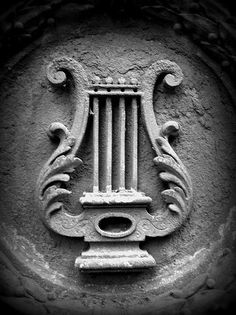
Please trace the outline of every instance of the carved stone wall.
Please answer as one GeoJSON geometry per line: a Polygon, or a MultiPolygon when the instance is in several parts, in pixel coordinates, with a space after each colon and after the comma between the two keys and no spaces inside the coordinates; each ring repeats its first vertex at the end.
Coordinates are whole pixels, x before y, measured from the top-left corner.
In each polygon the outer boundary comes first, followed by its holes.
{"type": "MultiPolygon", "coordinates": [[[[1,302],[25,314],[77,314],[78,310],[82,313],[151,314],[203,314],[226,311],[234,306],[235,282],[234,275],[235,255],[235,216],[236,130],[235,93],[232,83],[234,75],[233,52],[221,39],[213,39],[214,27],[213,18],[220,14],[225,28],[233,23],[224,22],[225,11],[213,4],[205,4],[212,8],[211,15],[207,21],[204,4],[193,2],[191,6],[181,6],[176,3],[169,7],[158,1],[149,6],[125,2],[114,9],[121,13],[115,16],[110,2],[108,12],[98,3],[98,9],[91,3],[82,3],[52,1],[50,10],[37,7],[38,13],[33,20],[27,20],[21,10],[24,31],[6,33],[11,44],[18,35],[20,39],[38,22],[38,34],[30,32],[35,39],[22,44],[18,53],[17,48],[9,49],[9,59],[3,49],[5,63],[2,67],[0,92],[1,98],[1,225],[1,274],[1,302]],[[160,159],[170,152],[182,162],[187,173],[187,189],[190,197],[184,220],[177,224],[179,212],[173,215],[170,226],[179,226],[170,235],[153,237],[149,226],[146,239],[140,245],[142,251],[150,254],[156,262],[154,267],[132,272],[109,273],[105,271],[98,273],[84,273],[74,266],[76,258],[88,250],[88,243],[84,241],[83,236],[90,242],[93,238],[90,230],[86,228],[83,234],[55,233],[61,220],[45,218],[44,206],[39,202],[39,194],[46,163],[58,149],[58,140],[48,138],[48,128],[54,121],[63,124],[70,132],[81,127],[74,118],[77,106],[86,91],[97,82],[99,76],[103,82],[124,84],[140,82],[138,91],[142,92],[138,105],[137,154],[138,184],[137,191],[142,192],[153,201],[146,207],[148,215],[159,218],[166,204],[162,192],[172,188],[176,180],[166,175],[160,175],[160,165],[167,165],[160,159]],[[48,80],[47,66],[65,56],[82,66],[87,77],[88,87],[78,86],[72,72],[66,69],[67,81],[63,81],[64,73],[54,74],[54,79],[64,83],[57,86],[48,80]],[[166,60],[180,69],[182,82],[173,88],[164,83],[171,71],[165,68],[160,71],[156,64],[161,60],[166,60]],[[157,127],[161,127],[160,132],[161,137],[157,137],[157,127]],[[188,25],[194,34],[188,35],[188,25]],[[176,124],[164,124],[174,120],[176,124]],[[200,20],[199,31],[195,31],[200,20]]],[[[84,136],[73,157],[84,161],[78,168],[75,164],[69,182],[61,188],[71,190],[72,194],[63,198],[64,206],[69,216],[80,216],[84,211],[82,199],[84,192],[92,192],[94,184],[94,153],[93,142],[94,106],[91,97],[88,101],[88,119],[84,136]]],[[[104,255],[105,259],[116,245],[113,239],[104,255]]],[[[82,134],[79,130],[71,145],[66,142],[70,149],[82,134]]],[[[113,133],[113,137],[119,138],[121,129],[117,128],[113,133]]],[[[125,244],[137,240],[130,235],[125,244]]],[[[105,144],[107,134],[103,133],[101,141],[105,144]]],[[[115,108],[114,125],[119,114],[115,108]]],[[[118,161],[117,147],[113,159],[118,161]]],[[[171,201],[167,197],[167,204],[173,204],[173,195],[171,201]]],[[[3,35],[4,48],[7,38],[3,35]]],[[[128,146],[134,140],[127,139],[128,146]]],[[[168,166],[165,171],[173,170],[168,166]]],[[[87,221],[92,221],[88,214],[87,221]]]]}

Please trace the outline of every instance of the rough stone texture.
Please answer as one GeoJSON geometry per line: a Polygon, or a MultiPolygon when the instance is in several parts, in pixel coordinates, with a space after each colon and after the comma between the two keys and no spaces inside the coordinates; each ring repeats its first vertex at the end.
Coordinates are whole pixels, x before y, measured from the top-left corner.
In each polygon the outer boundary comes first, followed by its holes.
{"type": "MultiPolygon", "coordinates": [[[[33,307],[41,312],[63,314],[69,310],[73,314],[80,308],[82,313],[96,313],[133,314],[142,309],[145,314],[153,312],[199,314],[223,311],[234,305],[231,297],[235,295],[235,255],[233,242],[235,238],[234,224],[235,220],[235,146],[236,121],[232,90],[227,89],[231,81],[225,78],[217,65],[203,54],[197,55],[198,46],[189,41],[185,35],[177,36],[171,28],[157,25],[141,19],[115,22],[105,16],[91,16],[86,19],[77,16],[72,4],[57,13],[57,26],[45,34],[36,44],[40,44],[39,48],[19,56],[2,73],[1,96],[1,234],[2,250],[6,253],[1,260],[3,284],[1,300],[19,309],[23,304],[24,312],[33,307]],[[95,75],[102,77],[135,77],[139,79],[156,59],[167,59],[175,61],[181,68],[185,77],[182,85],[174,93],[166,92],[166,86],[157,86],[158,92],[153,96],[157,122],[161,125],[169,120],[178,120],[182,130],[179,139],[174,141],[172,145],[189,171],[194,185],[194,200],[191,216],[179,231],[170,236],[156,240],[148,239],[142,247],[153,255],[158,263],[154,270],[138,274],[100,275],[82,275],[73,268],[74,260],[82,251],[84,244],[82,240],[68,239],[51,232],[43,225],[33,197],[37,178],[43,165],[55,148],[46,135],[46,130],[52,121],[60,121],[70,128],[73,118],[73,98],[67,86],[62,90],[52,88],[45,77],[45,65],[62,54],[70,56],[83,64],[91,79],[95,75]],[[36,300],[24,277],[33,279],[40,288],[41,301],[36,300]],[[214,288],[209,288],[209,279],[214,279],[214,288]],[[190,288],[186,295],[185,288],[190,288]],[[204,280],[207,272],[208,279],[204,280]]],[[[161,191],[162,185],[157,179],[157,171],[153,161],[154,155],[145,130],[142,126],[139,130],[139,174],[140,190],[153,198],[152,212],[162,204],[161,197],[157,192],[161,191]]],[[[82,168],[74,174],[71,185],[72,198],[67,201],[74,214],[83,210],[78,201],[84,191],[92,191],[92,136],[89,128],[78,156],[84,161],[82,168]]]]}
{"type": "MultiPolygon", "coordinates": [[[[134,242],[144,241],[146,236],[154,237],[159,236],[165,236],[180,228],[192,209],[192,185],[190,176],[184,165],[169,143],[169,137],[178,135],[180,125],[174,121],[168,121],[161,126],[157,124],[153,107],[153,92],[157,81],[164,75],[163,82],[169,89],[179,86],[183,79],[183,73],[177,64],[168,60],[159,60],[152,64],[145,73],[142,83],[142,91],[140,105],[144,125],[156,154],[154,161],[159,171],[159,177],[169,187],[160,192],[166,205],[165,209],[156,209],[151,216],[146,209],[153,200],[139,191],[137,173],[135,173],[135,187],[127,188],[127,180],[125,180],[125,171],[128,167],[126,156],[128,147],[125,143],[125,136],[128,142],[133,143],[132,135],[125,133],[125,123],[128,131],[129,118],[126,124],[125,113],[130,105],[126,98],[131,97],[136,99],[136,121],[133,132],[138,133],[137,114],[137,106],[138,88],[131,84],[125,85],[125,79],[118,79],[118,84],[110,77],[105,78],[105,84],[97,76],[95,80],[100,82],[89,86],[86,74],[81,64],[69,57],[62,57],[53,60],[47,69],[47,76],[49,81],[56,86],[68,85],[69,77],[73,80],[76,109],[72,126],[70,130],[60,122],[53,122],[49,128],[49,137],[54,138],[59,138],[59,145],[44,165],[39,175],[36,188],[36,197],[42,212],[42,216],[47,226],[60,235],[72,237],[82,237],[94,248],[76,259],[75,265],[84,270],[112,270],[145,268],[154,266],[154,259],[139,250],[134,242]],[[74,156],[80,148],[87,125],[89,110],[89,96],[93,96],[91,102],[99,97],[99,112],[105,105],[105,112],[98,115],[92,106],[90,110],[93,114],[93,135],[97,134],[93,141],[93,162],[98,164],[93,164],[93,192],[84,192],[80,200],[84,210],[81,214],[71,216],[64,205],[62,197],[71,195],[71,191],[64,187],[69,183],[71,175],[83,162],[74,156]],[[100,223],[112,219],[115,225],[118,219],[130,223],[130,228],[117,232],[106,231],[100,227],[100,223]],[[121,131],[113,124],[115,120],[123,122],[124,133],[117,153],[112,150],[116,138],[120,137],[121,131]],[[114,187],[114,173],[118,173],[123,177],[122,186],[114,187]],[[116,107],[117,103],[115,96],[119,98],[118,112],[123,112],[124,116],[117,115],[116,107]],[[113,163],[114,159],[119,159],[119,168],[113,163]],[[98,183],[104,179],[104,186],[98,183]],[[105,174],[101,176],[102,167],[105,174]],[[100,246],[99,242],[108,244],[100,246]],[[105,96],[105,104],[101,103],[105,96]],[[122,162],[119,158],[122,153],[122,162]],[[105,133],[101,132],[104,127],[105,133]],[[95,127],[95,118],[97,122],[95,127]]],[[[138,138],[133,145],[137,155],[138,147],[138,138]]],[[[129,158],[131,167],[134,162],[134,155],[129,158]]]]}

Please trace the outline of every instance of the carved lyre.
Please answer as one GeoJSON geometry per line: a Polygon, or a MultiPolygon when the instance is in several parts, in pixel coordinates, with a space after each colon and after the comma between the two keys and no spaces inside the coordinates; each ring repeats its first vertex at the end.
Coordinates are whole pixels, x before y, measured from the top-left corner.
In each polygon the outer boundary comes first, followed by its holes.
{"type": "Polygon", "coordinates": [[[48,227],[59,234],[72,237],[84,237],[85,241],[89,243],[89,250],[83,252],[75,261],[75,266],[82,271],[107,271],[138,270],[156,265],[154,258],[145,250],[141,250],[139,244],[147,237],[161,237],[171,233],[181,226],[191,210],[192,196],[192,186],[190,177],[185,167],[170,145],[168,139],[170,135],[177,136],[179,129],[178,122],[170,121],[161,126],[157,124],[153,108],[153,93],[157,78],[163,75],[165,84],[172,89],[182,83],[183,75],[181,69],[176,63],[166,60],[160,60],[151,65],[146,72],[141,83],[134,79],[127,83],[124,79],[120,79],[115,83],[111,77],[103,81],[97,77],[89,84],[86,74],[81,65],[73,59],[66,57],[62,57],[54,60],[47,68],[47,78],[54,85],[62,85],[66,83],[68,75],[74,82],[76,105],[76,112],[71,130],[67,129],[62,123],[54,122],[49,128],[49,136],[59,138],[59,145],[41,170],[37,183],[37,199],[42,212],[43,220],[48,227]],[[80,215],[69,214],[63,203],[63,197],[72,193],[63,185],[70,180],[70,174],[83,162],[76,156],[86,130],[89,111],[93,112],[93,190],[84,193],[80,200],[84,210],[80,215]],[[138,119],[139,111],[156,155],[154,162],[159,171],[159,178],[169,186],[161,192],[165,206],[151,214],[147,210],[153,200],[143,192],[139,191],[138,174],[138,119]],[[115,167],[113,163],[112,148],[114,140],[118,146],[115,167]],[[113,112],[116,111],[117,129],[114,139],[113,112]],[[113,177],[114,170],[116,166],[116,182],[113,177]],[[101,131],[105,135],[102,141],[100,135],[101,131]],[[103,147],[102,153],[100,148],[101,140],[103,147]],[[129,118],[128,129],[126,122],[129,118]],[[101,116],[103,120],[101,127],[101,116]],[[125,172],[129,174],[127,178],[125,172]]]}

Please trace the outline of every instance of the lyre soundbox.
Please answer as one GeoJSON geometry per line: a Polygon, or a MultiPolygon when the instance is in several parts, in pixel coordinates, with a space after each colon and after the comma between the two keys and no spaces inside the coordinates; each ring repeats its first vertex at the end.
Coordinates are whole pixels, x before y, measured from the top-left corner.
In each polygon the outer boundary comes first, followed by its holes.
{"type": "Polygon", "coordinates": [[[152,64],[146,71],[140,82],[135,78],[128,79],[107,77],[102,79],[96,76],[90,83],[82,66],[72,58],[62,57],[54,60],[47,66],[47,76],[52,85],[64,86],[68,78],[72,79],[75,91],[76,110],[72,126],[70,130],[64,125],[58,122],[52,123],[48,132],[49,136],[58,138],[60,143],[43,167],[38,178],[36,193],[43,220],[47,226],[55,232],[68,237],[83,237],[85,242],[89,243],[89,249],[82,252],[80,256],[75,259],[75,266],[82,271],[92,272],[111,271],[135,271],[155,266],[156,262],[150,253],[140,248],[140,242],[144,242],[146,237],[161,237],[171,233],[180,227],[187,217],[191,209],[192,197],[192,185],[190,177],[184,165],[169,143],[169,136],[177,136],[180,128],[178,122],[168,121],[161,126],[157,124],[153,107],[153,93],[156,83],[162,79],[167,88],[173,89],[182,83],[183,75],[182,71],[176,63],[168,60],[159,60],[152,64]],[[72,192],[64,185],[71,180],[70,175],[83,163],[77,155],[87,128],[88,128],[88,115],[92,115],[93,159],[93,190],[84,192],[80,200],[84,212],[73,216],[64,205],[63,198],[72,192]],[[150,214],[149,207],[152,202],[152,198],[139,189],[138,151],[139,143],[138,131],[140,122],[144,125],[156,156],[153,161],[157,168],[159,177],[164,184],[164,190],[156,193],[161,195],[165,206],[150,214]]]}

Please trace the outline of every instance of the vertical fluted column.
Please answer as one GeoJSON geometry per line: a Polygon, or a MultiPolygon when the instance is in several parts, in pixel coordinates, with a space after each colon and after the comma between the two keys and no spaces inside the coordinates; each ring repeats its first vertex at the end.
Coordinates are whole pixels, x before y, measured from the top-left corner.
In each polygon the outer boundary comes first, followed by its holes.
{"type": "Polygon", "coordinates": [[[131,158],[132,164],[131,175],[131,188],[137,190],[137,185],[138,185],[137,181],[138,175],[138,111],[137,98],[135,97],[133,97],[131,102],[132,116],[131,123],[132,121],[131,134],[131,140],[132,138],[131,147],[132,145],[131,152],[131,158]]]}
{"type": "Polygon", "coordinates": [[[99,188],[99,101],[97,97],[94,97],[93,100],[93,114],[94,112],[93,121],[93,192],[98,192],[99,188]]]}
{"type": "Polygon", "coordinates": [[[119,102],[119,131],[118,135],[119,139],[119,189],[125,189],[125,121],[126,117],[125,108],[125,99],[124,97],[120,97],[119,102]]]}
{"type": "Polygon", "coordinates": [[[106,190],[107,192],[111,192],[112,188],[112,102],[110,97],[106,97],[105,112],[105,119],[106,123],[105,127],[106,133],[106,152],[105,163],[106,173],[105,177],[106,185],[106,190]]]}

